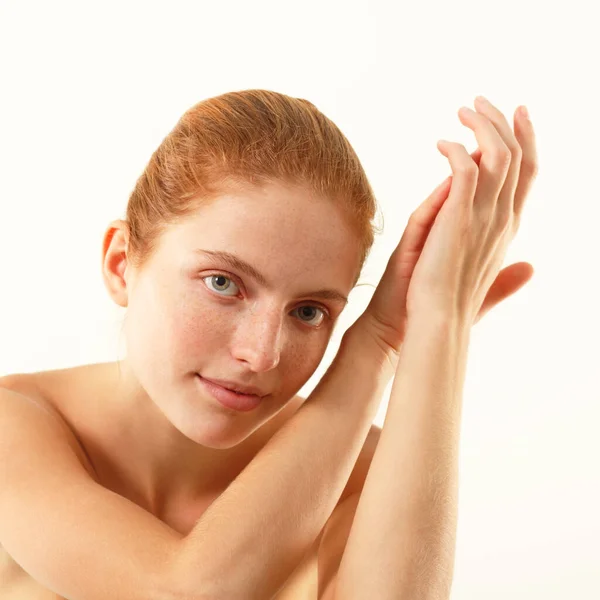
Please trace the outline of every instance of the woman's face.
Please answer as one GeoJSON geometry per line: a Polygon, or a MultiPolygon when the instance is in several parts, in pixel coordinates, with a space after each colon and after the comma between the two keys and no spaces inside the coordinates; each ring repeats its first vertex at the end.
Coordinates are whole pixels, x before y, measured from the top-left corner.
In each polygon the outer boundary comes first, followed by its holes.
{"type": "Polygon", "coordinates": [[[311,196],[306,190],[273,183],[267,187],[222,196],[199,208],[193,216],[165,231],[156,253],[141,272],[134,272],[130,265],[126,266],[127,310],[125,326],[128,365],[145,391],[179,430],[202,445],[228,447],[238,443],[279,412],[309,379],[322,360],[336,322],[345,305],[344,301],[314,293],[326,289],[347,297],[358,273],[359,249],[355,233],[350,230],[333,203],[311,196]],[[229,410],[217,402],[200,383],[195,374],[258,387],[267,397],[251,412],[229,410]],[[251,265],[265,280],[260,280],[213,253],[225,252],[251,265]]]}

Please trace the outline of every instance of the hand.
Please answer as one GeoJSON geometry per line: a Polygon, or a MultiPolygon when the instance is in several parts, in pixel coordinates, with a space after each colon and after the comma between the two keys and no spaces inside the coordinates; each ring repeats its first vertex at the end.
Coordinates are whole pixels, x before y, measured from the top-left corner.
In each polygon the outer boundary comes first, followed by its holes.
{"type": "MultiPolygon", "coordinates": [[[[390,357],[399,351],[405,336],[408,314],[420,309],[437,306],[431,301],[441,300],[418,289],[424,285],[418,283],[411,288],[410,304],[408,293],[417,263],[420,263],[420,279],[426,271],[425,262],[419,260],[433,227],[436,232],[444,227],[443,222],[453,218],[453,207],[445,208],[445,216],[437,219],[442,207],[446,207],[449,194],[453,195],[454,203],[465,175],[457,165],[455,159],[450,162],[458,185],[454,185],[452,175],[439,185],[432,193],[411,215],[399,244],[389,259],[385,272],[369,305],[354,326],[366,329],[370,335],[385,352],[391,352],[390,357]]],[[[515,232],[518,224],[522,206],[537,171],[537,161],[532,126],[520,117],[515,117],[518,151],[511,131],[501,113],[492,107],[486,108],[478,103],[478,114],[472,118],[460,116],[472,128],[478,127],[478,139],[489,155],[490,138],[497,141],[498,133],[509,142],[500,141],[501,152],[506,152],[509,147],[515,148],[515,153],[519,154],[520,168],[516,176],[520,178],[515,194],[514,206],[515,232]],[[501,124],[495,134],[489,130],[492,122],[501,124]],[[487,133],[481,133],[481,119],[487,122],[487,133]]],[[[521,262],[510,265],[496,274],[477,310],[472,323],[478,322],[488,311],[523,287],[533,276],[533,268],[529,263],[521,262]]],[[[467,165],[471,161],[479,173],[482,152],[479,148],[470,156],[462,146],[460,157],[467,165]]],[[[513,170],[518,161],[511,149],[511,162],[513,170]]],[[[433,244],[437,244],[438,250],[442,242],[429,242],[429,254],[433,244]]],[[[446,299],[452,294],[447,291],[441,297],[446,299]]],[[[488,155],[483,167],[488,165],[490,159],[488,155]]],[[[510,183],[508,176],[505,183],[510,183]]]]}
{"type": "Polygon", "coordinates": [[[461,109],[459,115],[463,123],[474,131],[482,153],[479,165],[468,155],[462,143],[438,142],[439,150],[449,159],[453,173],[453,182],[448,198],[440,210],[412,275],[406,301],[407,316],[423,310],[435,310],[458,318],[469,326],[475,322],[485,299],[497,277],[508,247],[517,233],[525,200],[538,171],[538,164],[534,131],[531,122],[516,111],[515,116],[515,135],[502,113],[489,102],[476,100],[477,112],[461,109]]]}

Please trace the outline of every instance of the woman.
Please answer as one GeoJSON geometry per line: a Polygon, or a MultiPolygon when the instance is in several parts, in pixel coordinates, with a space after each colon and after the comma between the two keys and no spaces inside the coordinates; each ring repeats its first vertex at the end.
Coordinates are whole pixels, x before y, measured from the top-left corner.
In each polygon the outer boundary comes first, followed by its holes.
{"type": "MultiPolygon", "coordinates": [[[[0,406],[4,442],[0,474],[11,490],[0,492],[0,540],[6,554],[4,599],[42,591],[70,598],[284,598],[291,575],[303,559],[318,556],[318,598],[332,598],[344,565],[343,599],[363,584],[373,598],[376,585],[389,592],[398,577],[380,573],[376,581],[353,581],[368,532],[347,539],[359,496],[364,504],[389,473],[403,416],[386,420],[373,484],[362,492],[367,471],[352,477],[385,387],[394,374],[404,385],[415,376],[400,375],[400,350],[414,347],[411,331],[429,321],[440,323],[453,342],[443,356],[462,357],[442,374],[439,364],[429,365],[431,381],[461,380],[470,326],[495,305],[522,287],[532,275],[531,265],[523,262],[498,271],[535,172],[535,145],[530,122],[516,115],[515,136],[497,108],[479,103],[477,112],[460,112],[463,123],[474,130],[482,149],[469,156],[460,144],[439,144],[454,173],[414,212],[367,310],[344,335],[337,357],[307,401],[296,395],[321,362],[335,325],[359,276],[374,239],[375,198],[359,160],[341,131],[308,101],[262,90],[247,90],[211,98],[189,109],[157,149],[130,196],[125,220],[112,221],[104,237],[102,267],[105,284],[113,301],[127,309],[124,325],[127,353],[125,360],[6,378],[0,406]]],[[[367,529],[369,508],[360,506],[352,532],[367,529]]],[[[397,510],[401,494],[376,500],[397,510]]],[[[458,383],[451,394],[454,407],[462,389],[458,383]]]]}

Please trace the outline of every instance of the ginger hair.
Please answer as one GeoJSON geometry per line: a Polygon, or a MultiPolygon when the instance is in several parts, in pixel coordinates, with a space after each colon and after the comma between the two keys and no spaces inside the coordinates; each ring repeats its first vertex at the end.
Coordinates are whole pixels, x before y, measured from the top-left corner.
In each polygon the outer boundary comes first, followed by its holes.
{"type": "Polygon", "coordinates": [[[337,126],[309,101],[268,90],[251,89],[226,93],[201,101],[186,111],[154,152],[129,197],[125,220],[128,231],[128,259],[136,269],[142,269],[156,250],[161,234],[167,226],[191,214],[203,203],[231,190],[243,190],[245,186],[260,186],[273,182],[303,186],[312,193],[336,203],[356,234],[361,251],[353,288],[358,280],[379,229],[372,223],[377,207],[375,196],[357,155],[347,139],[337,126]]]}

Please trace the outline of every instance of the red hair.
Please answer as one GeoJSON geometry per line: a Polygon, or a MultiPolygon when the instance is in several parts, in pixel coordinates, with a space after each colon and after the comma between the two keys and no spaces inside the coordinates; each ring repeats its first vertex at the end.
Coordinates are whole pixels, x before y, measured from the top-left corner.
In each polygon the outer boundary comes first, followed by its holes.
{"type": "Polygon", "coordinates": [[[356,233],[361,250],[355,286],[374,241],[374,234],[381,231],[372,224],[377,206],[375,197],[358,157],[347,139],[337,126],[309,101],[266,90],[253,89],[227,93],[201,101],[187,110],[154,152],[142,175],[138,179],[128,201],[125,220],[129,229],[128,260],[140,270],[155,251],[161,233],[167,225],[193,213],[201,203],[228,191],[277,182],[303,186],[317,195],[338,203],[356,233]]]}

